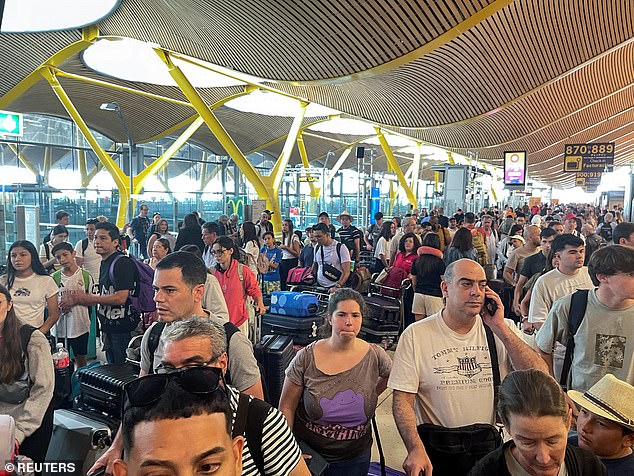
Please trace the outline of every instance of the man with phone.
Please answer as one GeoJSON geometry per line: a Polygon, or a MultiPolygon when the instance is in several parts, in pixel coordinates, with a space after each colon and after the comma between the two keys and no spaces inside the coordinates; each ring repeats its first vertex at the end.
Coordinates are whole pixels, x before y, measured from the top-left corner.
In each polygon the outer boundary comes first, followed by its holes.
{"type": "MultiPolygon", "coordinates": [[[[421,471],[428,476],[435,467],[435,473],[457,475],[466,474],[480,455],[468,451],[458,455],[443,452],[435,444],[433,454],[421,438],[441,440],[449,429],[460,438],[479,438],[468,425],[478,424],[478,433],[495,435],[494,384],[514,369],[536,368],[547,373],[547,367],[536,352],[522,340],[520,331],[510,319],[504,319],[504,308],[499,296],[488,287],[484,268],[470,259],[461,259],[449,265],[446,269],[441,287],[446,303],[442,311],[410,326],[404,331],[395,354],[393,368],[388,384],[393,390],[393,413],[397,426],[408,452],[403,466],[409,476],[419,476],[421,471]]],[[[482,449],[493,451],[495,447],[482,449]]]]}

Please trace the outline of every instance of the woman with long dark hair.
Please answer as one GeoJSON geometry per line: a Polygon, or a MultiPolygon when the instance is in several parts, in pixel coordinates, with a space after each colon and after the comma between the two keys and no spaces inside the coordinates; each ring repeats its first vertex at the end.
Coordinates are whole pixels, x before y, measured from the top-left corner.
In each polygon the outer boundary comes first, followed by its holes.
{"type": "Polygon", "coordinates": [[[59,319],[58,292],[58,287],[46,271],[40,260],[34,245],[30,241],[24,240],[13,242],[9,250],[7,262],[7,274],[0,278],[0,284],[4,284],[11,294],[16,314],[20,320],[39,329],[45,335],[59,319]],[[48,317],[45,322],[45,309],[48,309],[48,317]]]}
{"type": "Polygon", "coordinates": [[[20,449],[20,453],[31,458],[36,462],[44,462],[53,427],[53,408],[51,404],[55,378],[49,343],[42,333],[30,326],[26,326],[16,315],[10,292],[4,286],[0,286],[0,414],[12,415],[16,424],[16,436],[20,449]]]}
{"type": "Polygon", "coordinates": [[[364,476],[368,474],[372,442],[370,420],[376,411],[378,396],[385,390],[392,365],[390,358],[382,347],[376,344],[369,344],[358,337],[365,310],[364,298],[357,292],[348,288],[336,290],[330,297],[327,313],[328,325],[326,338],[316,341],[298,352],[287,370],[279,407],[296,437],[305,442],[327,460],[330,466],[323,474],[327,476],[364,476]]]}
{"type": "Polygon", "coordinates": [[[248,256],[248,266],[257,278],[258,275],[257,262],[260,249],[260,245],[255,224],[249,221],[245,221],[242,225],[239,232],[242,248],[248,256]]]}
{"type": "Polygon", "coordinates": [[[396,230],[396,224],[393,222],[384,222],[381,228],[380,235],[375,249],[374,258],[374,266],[373,273],[380,273],[383,269],[388,268],[390,264],[389,261],[390,256],[389,243],[396,230]]]}
{"type": "Polygon", "coordinates": [[[443,255],[440,249],[441,244],[439,235],[432,233],[428,233],[423,240],[423,245],[418,250],[419,256],[413,264],[411,274],[412,278],[412,282],[415,292],[412,309],[416,321],[439,312],[443,307],[442,292],[440,286],[445,270],[445,264],[443,260],[443,255]]]}
{"type": "Polygon", "coordinates": [[[294,227],[293,222],[289,219],[285,219],[282,224],[282,244],[279,246],[282,251],[282,259],[279,267],[281,291],[287,290],[286,282],[288,273],[290,269],[298,266],[298,258],[301,252],[301,249],[299,237],[294,232],[294,227]]]}
{"type": "Polygon", "coordinates": [[[193,213],[190,213],[184,216],[182,228],[179,231],[175,246],[173,251],[178,251],[187,244],[193,244],[199,247],[201,253],[205,250],[205,246],[202,240],[202,234],[201,227],[197,215],[193,213]]]}
{"type": "Polygon", "coordinates": [[[152,249],[154,242],[158,239],[164,239],[168,241],[170,250],[174,250],[176,242],[175,238],[169,231],[169,225],[168,221],[164,219],[160,219],[159,215],[159,219],[155,225],[152,225],[154,228],[150,234],[147,247],[149,256],[152,256],[152,249]]]}
{"type": "Polygon", "coordinates": [[[477,258],[477,251],[473,245],[473,238],[470,230],[463,227],[458,230],[454,236],[449,247],[446,248],[444,257],[446,266],[457,260],[465,258],[471,259],[475,261],[477,258]]]}

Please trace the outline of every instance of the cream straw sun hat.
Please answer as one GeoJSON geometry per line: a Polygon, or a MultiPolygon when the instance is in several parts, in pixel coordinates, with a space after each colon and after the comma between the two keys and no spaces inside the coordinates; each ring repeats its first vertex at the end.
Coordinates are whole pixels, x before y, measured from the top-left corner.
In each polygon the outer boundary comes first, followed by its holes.
{"type": "Polygon", "coordinates": [[[631,430],[634,430],[634,386],[618,379],[613,374],[607,374],[587,391],[583,393],[573,390],[567,392],[571,399],[576,403],[595,414],[615,422],[631,430]]]}

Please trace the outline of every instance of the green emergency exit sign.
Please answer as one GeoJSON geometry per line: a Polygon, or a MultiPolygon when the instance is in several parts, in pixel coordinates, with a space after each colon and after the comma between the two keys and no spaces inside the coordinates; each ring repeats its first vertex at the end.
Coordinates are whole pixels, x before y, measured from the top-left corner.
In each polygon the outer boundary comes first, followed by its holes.
{"type": "Polygon", "coordinates": [[[0,135],[18,136],[22,136],[23,132],[23,118],[22,114],[5,111],[0,111],[0,135]]]}

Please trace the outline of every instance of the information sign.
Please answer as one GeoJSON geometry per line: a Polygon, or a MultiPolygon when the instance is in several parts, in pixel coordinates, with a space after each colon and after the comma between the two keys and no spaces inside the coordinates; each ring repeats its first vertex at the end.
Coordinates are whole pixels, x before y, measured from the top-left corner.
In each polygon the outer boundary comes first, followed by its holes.
{"type": "Polygon", "coordinates": [[[0,135],[13,136],[23,136],[23,118],[22,114],[6,111],[0,111],[0,135]]]}
{"type": "Polygon", "coordinates": [[[566,144],[564,147],[564,172],[587,172],[591,171],[602,172],[609,166],[613,166],[615,147],[613,143],[592,143],[590,144],[566,144]]]}

